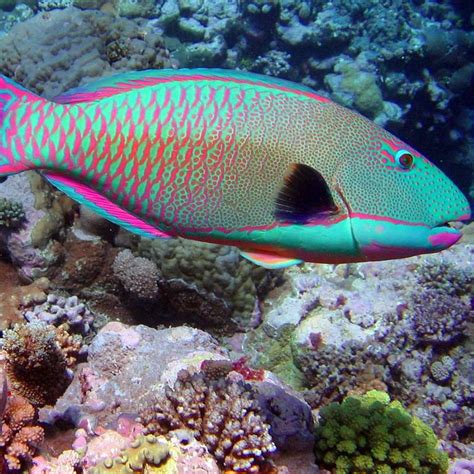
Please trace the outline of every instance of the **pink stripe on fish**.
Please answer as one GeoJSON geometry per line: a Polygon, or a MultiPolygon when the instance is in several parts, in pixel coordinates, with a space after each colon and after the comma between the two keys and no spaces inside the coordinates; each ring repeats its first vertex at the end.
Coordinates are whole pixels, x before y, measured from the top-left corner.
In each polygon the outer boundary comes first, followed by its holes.
{"type": "Polygon", "coordinates": [[[351,218],[357,218],[378,221],[388,222],[394,224],[406,225],[413,226],[430,227],[426,224],[422,223],[416,223],[400,220],[395,219],[383,216],[365,214],[361,213],[351,213],[351,218]]]}
{"type": "Polygon", "coordinates": [[[90,188],[67,177],[53,173],[47,173],[48,178],[72,189],[87,200],[105,211],[112,216],[123,222],[128,224],[141,231],[154,235],[159,238],[170,238],[171,236],[160,231],[154,227],[142,220],[125,211],[115,204],[110,201],[106,198],[90,188]]]}

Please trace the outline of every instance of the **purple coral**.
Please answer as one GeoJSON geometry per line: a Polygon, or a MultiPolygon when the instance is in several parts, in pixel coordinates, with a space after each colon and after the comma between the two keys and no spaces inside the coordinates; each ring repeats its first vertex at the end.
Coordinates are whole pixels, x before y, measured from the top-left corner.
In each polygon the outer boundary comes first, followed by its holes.
{"type": "Polygon", "coordinates": [[[24,316],[29,322],[40,321],[57,326],[63,323],[67,323],[73,332],[79,333],[85,335],[89,333],[94,320],[94,314],[88,309],[84,303],[80,302],[77,296],[65,297],[53,294],[49,294],[46,301],[43,304],[34,306],[31,310],[25,311],[24,316]]]}
{"type": "Polygon", "coordinates": [[[435,289],[427,288],[414,295],[411,308],[409,314],[417,339],[423,342],[431,344],[451,344],[457,341],[465,334],[468,322],[474,320],[474,313],[471,309],[470,305],[457,296],[440,289],[435,289]]]}
{"type": "Polygon", "coordinates": [[[455,461],[455,463],[448,469],[448,474],[474,474],[474,460],[463,459],[459,459],[455,461]]]}

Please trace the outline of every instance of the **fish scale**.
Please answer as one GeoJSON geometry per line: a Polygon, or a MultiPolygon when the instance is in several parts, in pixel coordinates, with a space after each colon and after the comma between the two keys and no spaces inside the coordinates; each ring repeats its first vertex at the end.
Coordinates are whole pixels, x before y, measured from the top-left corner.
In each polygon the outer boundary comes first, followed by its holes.
{"type": "Polygon", "coordinates": [[[322,97],[305,87],[280,80],[251,74],[218,70],[167,70],[130,73],[103,80],[65,94],[52,102],[39,98],[5,78],[0,78],[0,175],[36,168],[61,190],[113,221],[143,235],[180,236],[204,241],[238,245],[252,261],[275,267],[299,261],[343,262],[392,258],[442,250],[459,239],[459,232],[444,225],[447,221],[465,218],[471,213],[467,201],[453,183],[423,156],[369,120],[322,97]]]}

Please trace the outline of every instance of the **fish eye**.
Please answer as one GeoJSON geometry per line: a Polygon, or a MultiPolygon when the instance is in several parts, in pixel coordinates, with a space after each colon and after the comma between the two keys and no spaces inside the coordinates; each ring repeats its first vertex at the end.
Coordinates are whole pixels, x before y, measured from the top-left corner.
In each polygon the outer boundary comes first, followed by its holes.
{"type": "Polygon", "coordinates": [[[399,150],[396,155],[396,160],[399,165],[402,169],[408,170],[412,168],[413,166],[414,160],[414,156],[409,152],[405,150],[399,150]]]}

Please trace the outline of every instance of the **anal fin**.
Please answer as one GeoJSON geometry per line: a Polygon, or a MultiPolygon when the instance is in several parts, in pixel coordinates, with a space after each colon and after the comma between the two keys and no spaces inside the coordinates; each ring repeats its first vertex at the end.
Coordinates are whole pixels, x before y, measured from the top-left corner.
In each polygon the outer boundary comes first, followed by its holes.
{"type": "Polygon", "coordinates": [[[261,252],[255,252],[241,251],[240,254],[245,258],[255,264],[263,267],[269,269],[279,269],[284,268],[304,262],[300,259],[288,258],[277,255],[261,252]]]}
{"type": "Polygon", "coordinates": [[[131,232],[147,238],[153,238],[168,239],[172,237],[126,211],[121,208],[88,186],[72,179],[55,173],[45,172],[41,173],[50,183],[68,196],[81,204],[85,205],[98,214],[111,222],[120,226],[131,232]]]}

